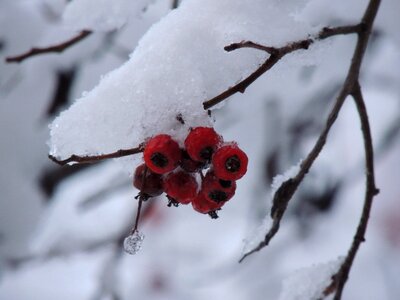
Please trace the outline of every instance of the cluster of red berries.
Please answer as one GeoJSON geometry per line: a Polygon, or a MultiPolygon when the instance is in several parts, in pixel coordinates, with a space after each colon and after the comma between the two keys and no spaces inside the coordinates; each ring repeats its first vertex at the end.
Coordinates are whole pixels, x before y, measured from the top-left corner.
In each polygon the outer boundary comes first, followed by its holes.
{"type": "Polygon", "coordinates": [[[246,174],[248,161],[247,155],[234,143],[224,143],[222,137],[209,127],[199,127],[191,129],[184,142],[185,149],[181,149],[178,144],[171,136],[164,134],[157,135],[149,139],[145,145],[144,152],[144,163],[136,168],[133,182],[134,186],[140,190],[140,195],[146,199],[160,195],[165,192],[169,201],[168,206],[191,203],[194,209],[201,213],[208,214],[213,218],[217,218],[216,212],[229,200],[234,196],[236,188],[236,181],[246,174]],[[206,169],[206,175],[202,174],[206,169]]]}

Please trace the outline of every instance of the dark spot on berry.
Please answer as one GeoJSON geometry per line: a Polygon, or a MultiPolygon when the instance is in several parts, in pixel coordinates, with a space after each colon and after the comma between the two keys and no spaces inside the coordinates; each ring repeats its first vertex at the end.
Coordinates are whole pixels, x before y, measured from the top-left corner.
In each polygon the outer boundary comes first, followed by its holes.
{"type": "Polygon", "coordinates": [[[220,179],[219,181],[220,185],[224,188],[230,188],[232,185],[232,181],[226,180],[224,180],[220,179]]]}
{"type": "Polygon", "coordinates": [[[158,152],[155,152],[155,153],[151,155],[151,161],[158,167],[162,168],[167,166],[168,164],[168,160],[166,156],[158,152]]]}
{"type": "Polygon", "coordinates": [[[211,147],[207,147],[203,148],[200,152],[200,157],[205,160],[210,160],[213,153],[213,148],[211,147]]]}
{"type": "Polygon", "coordinates": [[[226,160],[225,165],[226,170],[233,173],[238,171],[240,169],[241,165],[240,159],[239,159],[237,155],[233,155],[235,156],[230,157],[226,160]]]}
{"type": "Polygon", "coordinates": [[[223,202],[227,200],[228,198],[227,194],[225,192],[218,190],[212,190],[214,191],[210,191],[208,195],[210,199],[211,199],[217,203],[223,202]]]}

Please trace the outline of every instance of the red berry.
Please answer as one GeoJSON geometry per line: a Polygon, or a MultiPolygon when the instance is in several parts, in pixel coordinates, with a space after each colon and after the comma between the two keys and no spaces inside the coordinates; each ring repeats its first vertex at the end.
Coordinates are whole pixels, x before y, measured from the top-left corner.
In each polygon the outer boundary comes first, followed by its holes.
{"type": "Polygon", "coordinates": [[[191,159],[187,152],[188,151],[182,150],[182,158],[180,162],[180,165],[183,170],[190,173],[194,173],[199,171],[203,169],[204,168],[206,164],[203,162],[195,161],[191,159]]]}
{"type": "Polygon", "coordinates": [[[211,160],[212,154],[216,151],[218,145],[222,142],[222,138],[217,134],[213,128],[207,127],[198,127],[191,130],[185,140],[185,146],[186,150],[191,158],[196,161],[206,162],[211,160]]]}
{"type": "Polygon", "coordinates": [[[234,196],[236,188],[236,182],[232,181],[224,180],[217,178],[213,172],[208,172],[204,178],[202,184],[201,192],[206,199],[217,203],[224,202],[228,201],[234,196]]]}
{"type": "Polygon", "coordinates": [[[202,193],[199,193],[197,197],[195,197],[192,201],[192,205],[194,209],[195,210],[200,213],[207,214],[214,212],[219,209],[223,206],[225,202],[216,203],[216,202],[206,199],[202,193]]]}
{"type": "Polygon", "coordinates": [[[133,185],[143,193],[148,196],[153,197],[161,195],[163,192],[162,180],[161,175],[152,172],[144,163],[136,168],[134,175],[133,181],[133,185]],[[144,172],[146,168],[147,168],[146,173],[144,178],[144,172]],[[143,184],[144,181],[144,186],[143,184]]]}
{"type": "Polygon", "coordinates": [[[181,151],[177,142],[175,142],[170,136],[165,134],[161,134],[153,137],[147,141],[144,151],[144,160],[147,166],[154,172],[159,174],[163,174],[174,170],[177,166],[181,158],[181,151]]]}
{"type": "Polygon", "coordinates": [[[244,176],[247,170],[248,160],[247,156],[237,145],[232,143],[223,146],[217,150],[213,156],[212,160],[212,164],[214,168],[215,175],[219,178],[225,180],[237,180],[244,176]]]}
{"type": "Polygon", "coordinates": [[[195,198],[197,194],[198,185],[195,177],[190,174],[183,171],[179,171],[172,173],[168,174],[164,180],[164,190],[167,195],[174,200],[179,203],[183,204],[187,204],[191,202],[193,198],[195,198]]]}

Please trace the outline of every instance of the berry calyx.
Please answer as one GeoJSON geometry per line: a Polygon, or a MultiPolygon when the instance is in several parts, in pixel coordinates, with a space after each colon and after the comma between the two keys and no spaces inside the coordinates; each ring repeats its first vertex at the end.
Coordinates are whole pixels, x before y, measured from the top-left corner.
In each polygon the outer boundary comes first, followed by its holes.
{"type": "Polygon", "coordinates": [[[206,199],[218,203],[225,202],[229,200],[234,196],[236,189],[236,182],[234,181],[224,180],[220,179],[215,176],[214,172],[208,172],[202,181],[202,185],[201,192],[206,199]]]}
{"type": "Polygon", "coordinates": [[[177,142],[172,139],[171,136],[165,134],[161,134],[153,137],[147,141],[144,151],[144,160],[147,166],[154,172],[158,174],[164,174],[173,170],[176,168],[181,158],[181,151],[177,142]]]}
{"type": "Polygon", "coordinates": [[[146,165],[142,164],[136,168],[133,179],[133,185],[144,195],[148,197],[153,197],[161,195],[163,192],[163,188],[161,175],[155,173],[148,169],[146,165]]]}
{"type": "Polygon", "coordinates": [[[215,175],[219,178],[225,180],[237,180],[244,176],[247,171],[248,159],[247,155],[235,144],[231,143],[223,146],[217,150],[213,156],[212,160],[212,164],[214,168],[215,175]]]}
{"type": "Polygon", "coordinates": [[[203,162],[209,162],[213,154],[216,150],[218,146],[222,141],[221,136],[217,134],[213,128],[207,127],[196,127],[190,131],[188,135],[185,140],[185,147],[188,154],[193,160],[203,162]]]}
{"type": "Polygon", "coordinates": [[[191,159],[187,152],[188,151],[182,150],[182,157],[180,163],[181,168],[185,171],[191,173],[195,173],[203,169],[206,165],[206,163],[198,161],[193,161],[195,160],[191,159]]]}
{"type": "Polygon", "coordinates": [[[211,201],[204,197],[203,193],[199,193],[197,197],[195,197],[192,201],[192,205],[194,209],[195,210],[200,213],[207,214],[211,214],[209,215],[213,218],[217,218],[215,211],[220,209],[225,203],[226,202],[222,202],[218,203],[213,201],[211,201]]]}
{"type": "Polygon", "coordinates": [[[167,194],[168,198],[171,198],[177,202],[183,204],[189,204],[197,195],[198,184],[194,176],[190,174],[183,171],[179,171],[177,172],[171,173],[166,176],[163,183],[165,193],[167,194]]]}

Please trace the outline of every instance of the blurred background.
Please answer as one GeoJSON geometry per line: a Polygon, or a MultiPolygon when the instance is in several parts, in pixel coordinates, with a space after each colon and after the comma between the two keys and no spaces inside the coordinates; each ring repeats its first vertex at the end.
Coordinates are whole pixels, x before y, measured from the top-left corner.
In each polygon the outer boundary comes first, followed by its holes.
{"type": "MultiPolygon", "coordinates": [[[[326,116],[345,77],[355,44],[355,36],[334,37],[317,64],[299,68],[282,67],[278,76],[263,76],[243,94],[232,97],[223,108],[214,112],[216,129],[228,140],[236,140],[250,157],[248,174],[239,182],[236,197],[225,206],[217,220],[195,213],[190,207],[168,208],[164,195],[147,202],[141,219],[141,230],[145,235],[143,249],[135,256],[124,254],[121,243],[134,222],[137,190],[133,188],[130,177],[116,161],[60,167],[47,158],[48,124],[84,92],[92,89],[103,75],[123,64],[148,28],[170,12],[177,3],[169,0],[138,1],[126,24],[119,29],[96,32],[63,53],[35,56],[19,64],[5,62],[5,57],[22,53],[34,46],[56,44],[77,34],[63,25],[62,16],[68,0],[0,0],[0,300],[50,299],[279,299],[288,281],[299,270],[326,263],[346,254],[359,220],[365,187],[363,146],[358,116],[351,100],[346,102],[323,150],[289,206],[280,231],[269,247],[237,264],[247,240],[252,240],[268,212],[272,180],[305,157],[322,129],[326,116]]],[[[381,6],[362,68],[361,83],[370,119],[375,150],[376,180],[380,193],[375,199],[366,239],[357,256],[342,299],[400,299],[400,42],[399,21],[400,3],[395,0],[384,0],[381,6]]],[[[311,0],[303,5],[299,17],[318,27],[358,23],[368,1],[343,1],[311,0]]]]}

